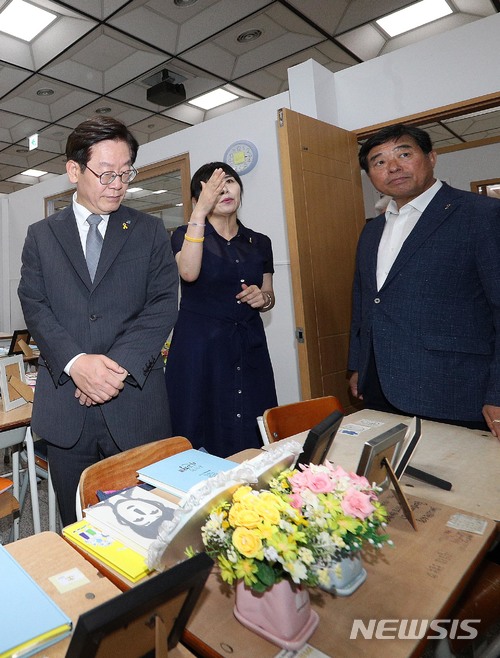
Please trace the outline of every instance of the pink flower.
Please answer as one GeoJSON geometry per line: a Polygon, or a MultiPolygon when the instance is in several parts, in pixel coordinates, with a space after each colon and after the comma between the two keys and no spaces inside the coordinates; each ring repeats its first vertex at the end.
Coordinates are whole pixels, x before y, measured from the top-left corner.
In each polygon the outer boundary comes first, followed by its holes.
{"type": "Polygon", "coordinates": [[[301,509],[303,504],[302,496],[298,493],[293,493],[290,497],[290,504],[293,508],[297,509],[301,509]]]}
{"type": "Polygon", "coordinates": [[[310,468],[305,468],[304,470],[295,474],[290,480],[293,493],[300,493],[306,489],[316,494],[324,493],[328,493],[334,490],[335,484],[332,480],[330,472],[324,471],[317,471],[313,472],[310,468]]]}
{"type": "Polygon", "coordinates": [[[349,476],[350,480],[352,481],[353,485],[357,486],[363,489],[368,489],[370,488],[370,484],[366,477],[357,475],[356,473],[350,471],[349,476]]]}
{"type": "Polygon", "coordinates": [[[364,521],[375,509],[370,500],[370,496],[362,492],[352,489],[347,492],[344,498],[341,502],[341,506],[344,514],[358,518],[364,521]]]}

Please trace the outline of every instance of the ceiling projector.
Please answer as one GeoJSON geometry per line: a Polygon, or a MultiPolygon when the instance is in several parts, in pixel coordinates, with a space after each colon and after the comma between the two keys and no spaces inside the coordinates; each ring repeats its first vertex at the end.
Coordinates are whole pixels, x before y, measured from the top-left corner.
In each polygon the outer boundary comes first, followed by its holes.
{"type": "Polygon", "coordinates": [[[179,83],[174,83],[168,80],[162,80],[161,82],[151,87],[147,91],[147,100],[160,106],[169,107],[184,101],[186,98],[186,93],[184,85],[179,83]]]}

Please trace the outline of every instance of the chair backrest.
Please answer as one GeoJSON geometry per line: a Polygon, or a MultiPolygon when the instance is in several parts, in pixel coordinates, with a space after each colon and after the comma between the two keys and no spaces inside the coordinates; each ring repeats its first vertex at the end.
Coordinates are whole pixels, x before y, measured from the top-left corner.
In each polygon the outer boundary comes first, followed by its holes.
{"type": "Polygon", "coordinates": [[[96,494],[97,490],[118,490],[138,484],[136,472],[140,468],[165,458],[169,456],[192,448],[190,441],[184,437],[176,436],[138,446],[104,459],[86,468],[80,478],[79,485],[80,501],[82,509],[99,502],[96,494]]]}
{"type": "Polygon", "coordinates": [[[270,442],[274,442],[310,429],[336,410],[344,413],[343,407],[338,399],[334,396],[325,396],[271,408],[265,411],[263,415],[264,426],[270,442]]]}

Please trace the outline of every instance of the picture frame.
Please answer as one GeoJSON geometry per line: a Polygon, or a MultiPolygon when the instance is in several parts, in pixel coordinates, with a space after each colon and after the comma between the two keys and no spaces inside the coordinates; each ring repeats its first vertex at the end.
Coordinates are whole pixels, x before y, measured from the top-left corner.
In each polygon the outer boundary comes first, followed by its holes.
{"type": "Polygon", "coordinates": [[[204,551],[176,565],[170,569],[148,579],[114,598],[79,615],[65,658],[106,658],[120,655],[135,658],[146,656],[165,656],[178,642],[213,567],[213,561],[204,551]]]}
{"type": "Polygon", "coordinates": [[[19,355],[4,357],[0,359],[0,393],[2,398],[3,410],[6,412],[21,406],[27,402],[21,393],[8,382],[12,376],[24,383],[26,383],[23,357],[19,355]]]}
{"type": "Polygon", "coordinates": [[[21,340],[27,345],[29,345],[31,337],[30,333],[26,328],[21,330],[15,330],[13,333],[8,353],[9,356],[20,354],[24,354],[24,351],[18,342],[21,340]]]}
{"type": "Polygon", "coordinates": [[[375,437],[365,442],[357,468],[356,474],[367,478],[370,484],[375,483],[384,490],[388,488],[390,481],[385,464],[386,461],[392,465],[396,464],[401,453],[401,447],[406,440],[410,429],[405,423],[400,423],[395,426],[387,430],[375,437]]]}
{"type": "Polygon", "coordinates": [[[303,451],[299,456],[296,463],[296,467],[301,464],[307,465],[312,464],[318,465],[323,463],[326,459],[342,421],[345,415],[342,412],[335,410],[311,429],[309,431],[303,446],[303,451]]]}

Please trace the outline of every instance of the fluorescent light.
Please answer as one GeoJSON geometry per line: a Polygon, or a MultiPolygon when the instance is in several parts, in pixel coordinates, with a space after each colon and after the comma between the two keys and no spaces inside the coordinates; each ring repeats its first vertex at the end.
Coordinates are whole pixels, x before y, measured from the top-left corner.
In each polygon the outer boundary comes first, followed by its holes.
{"type": "Polygon", "coordinates": [[[134,188],[129,188],[126,193],[127,194],[133,194],[138,192],[142,192],[144,188],[136,187],[132,187],[134,188]]]}
{"type": "Polygon", "coordinates": [[[21,39],[29,42],[33,39],[51,23],[57,18],[57,15],[28,3],[23,0],[13,0],[0,15],[0,31],[21,39]]]}
{"type": "Polygon", "coordinates": [[[29,169],[22,172],[21,173],[22,175],[39,178],[40,177],[48,173],[48,172],[40,170],[33,169],[29,169]]]}
{"type": "Polygon", "coordinates": [[[453,13],[453,11],[445,0],[421,0],[421,1],[401,10],[395,12],[375,22],[391,37],[393,37],[453,13]]]}
{"type": "Polygon", "coordinates": [[[152,194],[155,195],[166,193],[169,190],[164,189],[160,189],[162,190],[153,191],[152,194]]]}
{"type": "Polygon", "coordinates": [[[189,101],[188,103],[206,110],[209,110],[228,102],[238,98],[238,96],[223,89],[217,89],[189,101]]]}

